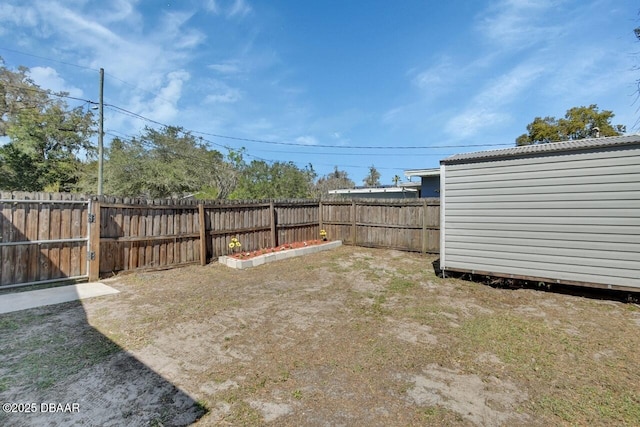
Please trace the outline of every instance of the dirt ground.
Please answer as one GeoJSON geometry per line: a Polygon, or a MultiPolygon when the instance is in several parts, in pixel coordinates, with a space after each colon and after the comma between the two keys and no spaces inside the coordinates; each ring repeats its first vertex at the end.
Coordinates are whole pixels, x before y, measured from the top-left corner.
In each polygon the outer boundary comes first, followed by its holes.
{"type": "Polygon", "coordinates": [[[0,315],[0,402],[37,403],[36,413],[0,413],[0,425],[15,426],[45,425],[160,426],[187,425],[384,426],[431,425],[493,426],[510,425],[640,425],[640,309],[637,304],[527,289],[499,289],[472,282],[435,277],[430,257],[394,251],[344,246],[334,250],[243,270],[234,270],[218,264],[120,276],[106,282],[121,293],[89,300],[0,315]],[[42,411],[41,403],[77,403],[79,411],[42,411]]]}

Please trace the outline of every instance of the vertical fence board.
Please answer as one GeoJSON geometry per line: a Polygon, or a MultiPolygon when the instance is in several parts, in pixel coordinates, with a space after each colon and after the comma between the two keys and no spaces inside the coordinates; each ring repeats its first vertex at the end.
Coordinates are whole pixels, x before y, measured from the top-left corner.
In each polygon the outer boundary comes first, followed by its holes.
{"type": "MultiPolygon", "coordinates": [[[[0,253],[1,259],[0,285],[5,285],[13,283],[13,272],[11,264],[14,258],[15,247],[9,246],[3,246],[0,253]]],[[[2,242],[11,242],[14,240],[13,225],[13,212],[12,203],[2,203],[2,242]]],[[[13,198],[11,193],[2,192],[2,199],[9,199],[13,198]]]]}
{"type": "Polygon", "coordinates": [[[90,281],[95,281],[99,279],[101,258],[101,236],[102,226],[100,201],[97,200],[92,203],[92,210],[91,214],[93,214],[95,219],[93,222],[88,225],[90,236],[90,245],[89,250],[94,254],[94,258],[89,261],[89,269],[88,273],[90,281]]]}
{"type": "MultiPolygon", "coordinates": [[[[28,210],[26,215],[27,229],[26,236],[27,240],[38,240],[38,226],[40,205],[38,204],[29,203],[24,206],[28,210]]],[[[39,276],[39,249],[37,245],[29,245],[29,252],[26,262],[28,272],[26,279],[27,282],[33,282],[38,280],[39,276]]]]}
{"type": "MultiPolygon", "coordinates": [[[[75,243],[71,245],[70,258],[70,276],[79,276],[83,274],[83,270],[81,263],[81,251],[90,249],[84,244],[75,243]]],[[[81,222],[82,218],[82,210],[85,210],[84,206],[79,207],[75,205],[70,205],[70,238],[81,238],[87,236],[82,234],[82,226],[81,222]]]]}

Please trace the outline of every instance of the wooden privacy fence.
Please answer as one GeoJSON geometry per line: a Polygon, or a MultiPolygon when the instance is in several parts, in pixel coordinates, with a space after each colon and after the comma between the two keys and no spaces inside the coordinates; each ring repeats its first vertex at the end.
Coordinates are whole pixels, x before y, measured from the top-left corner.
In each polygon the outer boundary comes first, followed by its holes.
{"type": "Polygon", "coordinates": [[[0,192],[0,288],[5,288],[38,283],[42,284],[62,280],[88,278],[88,247],[89,243],[88,218],[91,203],[86,196],[64,193],[44,193],[0,192]]]}
{"type": "Polygon", "coordinates": [[[438,198],[433,199],[389,200],[376,200],[324,201],[319,204],[321,212],[321,225],[327,232],[329,236],[339,236],[343,243],[357,246],[398,249],[398,250],[428,253],[439,253],[439,222],[440,202],[438,198]]]}
{"type": "Polygon", "coordinates": [[[121,271],[169,267],[197,263],[204,265],[207,261],[231,253],[228,244],[236,236],[242,244],[242,250],[251,251],[297,241],[318,239],[320,230],[325,229],[330,240],[342,240],[346,244],[430,253],[437,253],[439,249],[439,199],[326,201],[300,200],[253,201],[204,201],[167,199],[155,200],[40,193],[2,193],[2,214],[0,226],[0,288],[68,279],[93,279],[121,271]]]}

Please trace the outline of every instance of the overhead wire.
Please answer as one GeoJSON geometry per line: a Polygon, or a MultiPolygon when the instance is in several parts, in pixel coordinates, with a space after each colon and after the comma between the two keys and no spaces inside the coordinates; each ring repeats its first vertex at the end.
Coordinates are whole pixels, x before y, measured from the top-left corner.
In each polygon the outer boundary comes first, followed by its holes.
{"type": "MultiPolygon", "coordinates": [[[[262,139],[242,137],[181,128],[183,132],[198,135],[202,135],[216,138],[261,144],[311,148],[329,148],[343,150],[384,150],[427,150],[453,148],[491,147],[498,146],[510,146],[514,144],[500,143],[491,143],[452,145],[406,146],[345,145],[327,144],[309,144],[293,142],[266,140],[262,139]]],[[[171,126],[113,104],[104,103],[103,106],[119,113],[163,127],[171,126]]],[[[12,49],[0,47],[0,49],[79,68],[99,72],[99,70],[89,67],[57,60],[12,49]]],[[[40,91],[47,94],[63,98],[71,99],[95,105],[99,103],[87,99],[65,95],[42,89],[12,86],[18,88],[29,90],[40,91]]],[[[110,77],[138,90],[146,92],[162,99],[159,94],[138,87],[109,73],[105,73],[110,77]]],[[[299,152],[297,154],[355,156],[363,153],[319,153],[299,152]]],[[[235,148],[200,137],[200,140],[217,147],[221,147],[231,151],[235,148]]],[[[246,153],[242,153],[248,157],[272,163],[278,161],[263,158],[246,153]]],[[[422,154],[418,153],[404,154],[394,152],[393,156],[428,156],[431,154],[422,154]]],[[[341,167],[360,168],[368,168],[368,166],[356,165],[336,165],[341,167]]],[[[257,149],[259,151],[290,154],[290,152],[284,151],[257,149]]],[[[367,153],[367,156],[388,156],[388,153],[367,153]]],[[[389,168],[381,167],[376,169],[403,170],[402,168],[389,168]]],[[[337,166],[319,163],[315,164],[325,166],[337,166]]],[[[302,162],[293,162],[299,164],[302,162]]]]}

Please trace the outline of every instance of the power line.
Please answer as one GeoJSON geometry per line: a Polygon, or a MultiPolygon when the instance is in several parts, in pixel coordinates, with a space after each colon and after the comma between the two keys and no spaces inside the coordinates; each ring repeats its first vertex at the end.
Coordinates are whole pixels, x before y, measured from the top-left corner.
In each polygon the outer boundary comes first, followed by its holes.
{"type": "MultiPolygon", "coordinates": [[[[91,71],[98,72],[100,70],[89,67],[67,62],[61,61],[54,59],[42,56],[32,54],[4,47],[0,47],[0,50],[4,50],[23,55],[45,60],[82,69],[90,70],[91,71]]],[[[165,98],[161,97],[159,93],[143,89],[116,76],[112,74],[104,72],[106,73],[104,74],[110,77],[133,88],[147,93],[155,96],[159,99],[163,100],[167,102],[172,102],[165,98]]]]}
{"type": "MultiPolygon", "coordinates": [[[[291,146],[297,146],[309,148],[326,148],[349,149],[388,149],[397,150],[420,149],[462,148],[496,146],[513,146],[513,144],[498,143],[482,144],[446,145],[416,146],[358,146],[354,145],[348,146],[340,145],[318,144],[309,144],[288,142],[274,141],[246,138],[205,132],[194,130],[184,129],[184,132],[188,132],[192,134],[211,136],[225,139],[258,143],[291,146]]],[[[138,119],[169,128],[169,125],[165,124],[120,107],[110,104],[104,104],[122,113],[138,119]]]]}
{"type": "Polygon", "coordinates": [[[98,72],[99,70],[89,67],[71,63],[65,62],[42,56],[32,54],[0,46],[0,50],[8,51],[14,53],[18,54],[32,57],[58,63],[65,65],[93,71],[98,72]]]}
{"type": "Polygon", "coordinates": [[[46,89],[38,88],[34,87],[13,85],[9,83],[1,83],[6,87],[11,87],[17,89],[41,93],[47,95],[55,96],[61,98],[71,99],[79,101],[86,103],[96,104],[96,102],[91,100],[86,99],[72,96],[68,95],[64,95],[60,92],[56,92],[46,89]]]}
{"type": "MultiPolygon", "coordinates": [[[[248,142],[276,145],[308,147],[344,149],[365,149],[376,150],[385,149],[398,150],[454,148],[463,148],[505,146],[513,146],[513,143],[495,143],[452,145],[410,146],[353,146],[322,144],[309,144],[290,142],[265,140],[205,132],[194,130],[185,130],[191,133],[225,139],[248,142]]],[[[0,49],[16,53],[83,69],[99,72],[99,70],[93,68],[65,62],[42,56],[35,55],[4,47],[0,47],[0,49]]],[[[125,109],[112,104],[105,104],[105,107],[109,106],[133,117],[161,126],[168,127],[168,125],[162,123],[125,109]]],[[[143,89],[137,86],[119,78],[109,73],[104,74],[131,87],[148,93],[153,95],[170,103],[170,101],[163,98],[157,93],[143,89]]],[[[95,102],[79,98],[68,96],[63,96],[67,98],[95,103],[95,102]]],[[[53,93],[53,95],[60,96],[60,95],[53,93]]]]}

